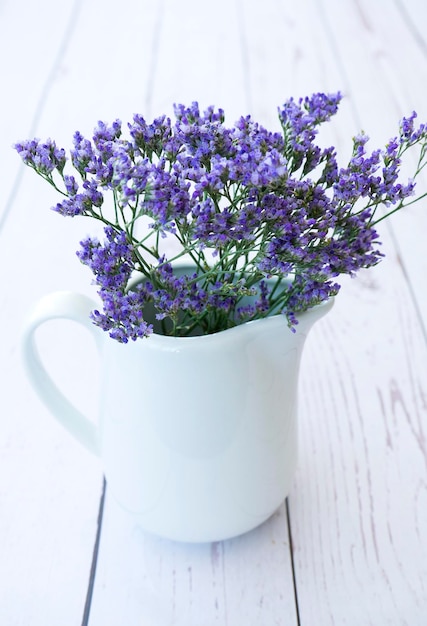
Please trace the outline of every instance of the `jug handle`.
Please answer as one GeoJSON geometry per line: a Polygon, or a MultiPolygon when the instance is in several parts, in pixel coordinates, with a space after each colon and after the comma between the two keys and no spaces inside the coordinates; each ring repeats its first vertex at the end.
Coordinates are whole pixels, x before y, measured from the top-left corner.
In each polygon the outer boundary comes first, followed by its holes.
{"type": "Polygon", "coordinates": [[[35,333],[38,327],[51,319],[68,319],[82,324],[92,334],[99,352],[103,342],[103,334],[90,320],[89,314],[96,306],[93,300],[84,295],[65,291],[61,291],[46,295],[36,303],[26,320],[22,337],[22,347],[23,359],[28,377],[39,397],[56,418],[66,429],[69,433],[91,452],[98,456],[97,427],[71,403],[59,389],[46,370],[40,358],[35,339],[35,333]]]}

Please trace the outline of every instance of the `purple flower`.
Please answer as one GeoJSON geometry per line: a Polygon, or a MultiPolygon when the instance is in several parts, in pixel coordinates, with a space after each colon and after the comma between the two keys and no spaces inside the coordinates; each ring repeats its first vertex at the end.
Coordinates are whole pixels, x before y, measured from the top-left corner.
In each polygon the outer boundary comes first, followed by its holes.
{"type": "Polygon", "coordinates": [[[270,132],[248,116],[242,116],[232,125],[226,125],[224,111],[211,106],[202,111],[197,103],[174,105],[175,121],[163,115],[149,123],[139,114],[124,128],[119,120],[97,123],[91,141],[76,131],[70,153],[74,174],[65,172],[66,154],[52,140],[19,142],[15,147],[23,161],[63,194],[54,210],[65,216],[89,216],[105,224],[105,240],[89,237],[83,241],[77,257],[92,271],[103,308],[93,313],[93,321],[121,343],[150,335],[153,330],[183,336],[194,333],[213,333],[248,320],[283,313],[294,328],[300,313],[338,293],[337,277],[343,274],[353,275],[383,259],[376,225],[391,214],[426,194],[416,194],[415,179],[427,162],[427,125],[415,125],[415,112],[401,121],[398,134],[381,150],[368,151],[368,135],[360,134],[353,139],[353,152],[348,164],[339,164],[335,148],[316,145],[319,128],[337,113],[342,94],[331,94],[316,93],[307,98],[289,99],[278,109],[282,132],[270,132]],[[419,152],[414,178],[401,181],[400,171],[408,149],[419,152]],[[175,240],[173,256],[166,257],[162,240],[175,240]],[[184,260],[193,266],[188,272],[179,271],[172,262],[184,260]],[[138,287],[130,289],[130,277],[138,274],[142,278],[138,287]],[[377,208],[393,207],[377,218],[377,208]],[[154,312],[148,320],[147,310],[154,312]]]}
{"type": "Polygon", "coordinates": [[[78,184],[75,179],[74,176],[65,175],[64,178],[64,183],[68,196],[74,196],[77,194],[78,190],[78,184]]]}
{"type": "Polygon", "coordinates": [[[142,314],[144,302],[141,292],[134,292],[124,293],[107,289],[101,289],[99,292],[103,305],[103,313],[96,309],[92,314],[92,319],[96,325],[109,333],[110,337],[122,343],[127,343],[130,339],[134,341],[139,338],[146,337],[152,333],[152,325],[145,321],[142,314]]]}
{"type": "Polygon", "coordinates": [[[169,143],[172,137],[171,122],[166,116],[162,116],[154,120],[152,124],[147,124],[143,117],[139,115],[135,115],[132,124],[128,124],[129,130],[134,143],[135,150],[151,159],[154,153],[159,158],[163,152],[170,153],[174,152],[173,142],[169,143]]]}
{"type": "Polygon", "coordinates": [[[83,180],[83,193],[77,193],[78,189],[77,184],[73,177],[64,177],[64,181],[69,197],[64,199],[62,202],[57,204],[53,209],[55,211],[66,217],[74,217],[78,215],[92,215],[92,211],[93,207],[101,207],[104,199],[102,194],[98,189],[95,180],[83,180]]]}
{"type": "Polygon", "coordinates": [[[83,178],[86,178],[86,173],[87,169],[94,161],[95,156],[91,142],[83,137],[79,131],[76,131],[73,137],[73,142],[74,146],[71,152],[71,159],[73,165],[83,178]]]}
{"type": "Polygon", "coordinates": [[[359,199],[368,196],[375,196],[383,187],[382,181],[381,177],[375,175],[380,166],[381,150],[374,151],[368,158],[364,149],[369,137],[365,135],[358,135],[354,140],[353,155],[347,168],[343,168],[338,172],[337,179],[334,184],[334,199],[338,201],[342,201],[346,203],[354,203],[359,199]]]}
{"type": "Polygon", "coordinates": [[[134,258],[132,246],[129,245],[126,235],[122,230],[118,232],[111,227],[106,227],[105,230],[106,239],[103,245],[98,240],[89,237],[81,242],[81,250],[76,253],[81,262],[89,267],[95,276],[97,284],[105,289],[115,289],[124,290],[127,286],[129,279],[134,268],[134,258]]]}
{"type": "Polygon", "coordinates": [[[49,139],[44,142],[34,138],[33,140],[17,143],[13,146],[22,159],[25,164],[33,168],[42,175],[50,175],[55,169],[62,173],[66,162],[65,150],[56,147],[55,142],[49,139]]]}

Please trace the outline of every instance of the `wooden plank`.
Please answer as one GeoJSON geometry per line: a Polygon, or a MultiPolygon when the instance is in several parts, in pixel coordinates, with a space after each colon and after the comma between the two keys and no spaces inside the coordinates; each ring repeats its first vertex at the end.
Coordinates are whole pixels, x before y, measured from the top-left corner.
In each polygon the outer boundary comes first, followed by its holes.
{"type": "Polygon", "coordinates": [[[276,109],[290,97],[298,98],[308,96],[318,91],[335,92],[344,88],[337,63],[328,43],[324,29],[320,27],[316,14],[306,1],[296,4],[266,0],[265,2],[246,4],[240,1],[241,11],[239,18],[243,24],[245,35],[244,40],[247,47],[246,56],[249,76],[251,111],[256,119],[271,127],[275,124],[280,129],[276,109]]]}
{"type": "Polygon", "coordinates": [[[23,171],[17,158],[12,151],[12,146],[16,141],[34,135],[37,131],[45,102],[55,83],[61,75],[61,66],[67,45],[77,24],[81,2],[77,0],[66,0],[59,11],[56,3],[52,0],[43,0],[36,4],[30,4],[23,9],[19,4],[8,2],[1,5],[0,22],[0,74],[2,78],[2,92],[1,113],[3,122],[0,127],[0,161],[2,173],[2,197],[0,201],[0,227],[10,209],[14,194],[20,183],[23,171]]]}
{"type": "MultiPolygon", "coordinates": [[[[330,35],[329,44],[339,57],[343,75],[351,87],[348,94],[354,114],[360,126],[370,135],[372,148],[383,145],[391,137],[397,135],[397,121],[417,110],[419,123],[427,121],[427,101],[425,95],[425,86],[427,79],[427,40],[424,31],[418,27],[425,22],[425,3],[414,1],[408,3],[380,1],[373,3],[368,1],[337,3],[331,1],[317,0],[312,6],[319,8],[319,17],[330,35]]],[[[427,226],[427,200],[408,208],[390,221],[382,230],[390,227],[397,254],[416,298],[421,317],[427,320],[427,292],[425,288],[425,278],[427,271],[427,262],[422,239],[414,236],[415,230],[424,231],[427,226]]],[[[419,180],[419,188],[425,192],[427,188],[427,175],[423,174],[419,180]]],[[[410,177],[416,164],[414,156],[405,172],[406,176],[410,177]]]]}
{"type": "MultiPolygon", "coordinates": [[[[393,240],[387,228],[381,229],[388,258],[383,266],[346,283],[333,312],[312,331],[302,368],[300,465],[295,487],[290,497],[291,528],[294,539],[297,592],[301,624],[422,624],[426,613],[425,590],[425,542],[420,531],[426,518],[424,436],[426,360],[424,334],[402,272],[402,262],[414,286],[417,304],[424,300],[426,270],[421,238],[416,237],[417,228],[423,229],[425,215],[420,204],[395,221],[397,235],[393,240]],[[401,223],[406,220],[406,233],[402,236],[401,223]],[[403,258],[398,259],[397,242],[403,258]]],[[[263,108],[284,81],[291,92],[301,96],[317,89],[324,91],[340,89],[347,95],[330,135],[344,157],[352,135],[363,127],[372,137],[372,149],[395,133],[397,119],[415,109],[425,110],[425,81],[408,71],[408,58],[418,67],[422,78],[427,68],[418,43],[414,43],[410,29],[401,25],[399,9],[386,2],[327,2],[323,0],[288,9],[283,3],[275,21],[293,26],[287,29],[287,52],[282,55],[285,71],[273,82],[262,68],[274,66],[277,47],[270,47],[258,28],[264,6],[245,18],[250,28],[252,75],[262,81],[262,91],[253,84],[256,104],[263,108]]],[[[269,33],[275,42],[281,41],[274,31],[269,33]]]]}
{"type": "Polygon", "coordinates": [[[427,363],[426,347],[413,308],[408,306],[408,294],[401,280],[396,279],[397,268],[390,263],[357,287],[350,285],[323,326],[314,330],[304,360],[301,395],[301,454],[296,487],[290,498],[290,503],[298,596],[302,623],[335,624],[349,623],[378,624],[422,624],[427,610],[425,589],[427,544],[421,530],[427,520],[424,431],[427,363]]]}
{"type": "Polygon", "coordinates": [[[147,99],[143,112],[148,117],[156,117],[163,114],[172,114],[172,103],[182,103],[189,106],[193,101],[198,101],[202,110],[211,105],[225,109],[227,121],[231,123],[241,115],[249,111],[250,105],[246,82],[247,71],[245,54],[241,44],[242,36],[238,1],[221,0],[207,7],[202,7],[197,0],[184,0],[179,3],[168,0],[164,0],[160,27],[157,35],[152,82],[146,85],[147,99]]]}
{"type": "Polygon", "coordinates": [[[38,228],[43,227],[43,218],[39,223],[34,212],[34,191],[29,192],[25,200],[17,195],[25,179],[10,144],[36,131],[38,122],[61,61],[64,49],[75,25],[79,3],[65,1],[58,12],[55,2],[43,0],[36,5],[23,7],[15,3],[7,3],[1,7],[0,36],[2,51],[0,62],[3,88],[0,151],[2,178],[0,261],[0,320],[3,331],[0,364],[2,400],[0,443],[0,601],[2,620],[12,626],[24,625],[39,626],[50,623],[79,624],[84,605],[96,526],[96,517],[101,483],[98,465],[47,417],[28,385],[20,360],[19,339],[23,316],[38,288],[43,289],[43,275],[49,264],[49,252],[40,252],[44,237],[37,237],[38,228]],[[32,211],[28,216],[23,204],[32,211]]]}
{"type": "MultiPolygon", "coordinates": [[[[305,355],[302,381],[301,438],[301,462],[296,487],[290,499],[291,522],[294,539],[297,588],[302,624],[423,624],[427,610],[425,587],[427,546],[421,530],[427,519],[424,434],[427,361],[425,338],[416,307],[424,300],[425,271],[418,274],[416,292],[410,293],[388,230],[382,227],[381,232],[388,258],[383,265],[348,283],[331,315],[314,331],[305,355]]],[[[340,52],[340,63],[350,86],[354,109],[370,134],[381,141],[392,134],[387,129],[391,121],[406,113],[402,108],[423,108],[415,78],[401,73],[408,59],[418,59],[408,32],[399,27],[394,8],[380,3],[322,3],[323,19],[329,22],[328,31],[334,35],[330,45],[340,52]],[[392,48],[385,34],[400,46],[392,48]]],[[[424,244],[413,235],[424,222],[420,206],[406,213],[408,229],[404,238],[399,226],[396,236],[404,264],[414,268],[417,246],[424,244]]]]}
{"type": "MultiPolygon", "coordinates": [[[[391,127],[393,120],[417,110],[419,122],[427,122],[427,103],[425,86],[427,79],[427,40],[425,30],[422,26],[427,20],[426,4],[415,1],[405,3],[396,2],[396,10],[393,5],[385,7],[385,2],[376,3],[362,2],[361,9],[371,22],[370,54],[376,60],[372,64],[378,74],[382,73],[384,77],[384,89],[378,92],[378,97],[385,97],[387,102],[383,108],[382,123],[391,127]]],[[[408,208],[403,212],[395,216],[389,225],[400,263],[416,300],[420,318],[427,329],[427,292],[426,288],[427,262],[422,239],[414,236],[415,230],[424,231],[427,227],[427,198],[421,203],[408,208]]],[[[350,68],[354,75],[355,88],[360,87],[363,78],[357,68],[350,68]]],[[[420,190],[427,191],[427,173],[420,177],[418,185],[420,190]]],[[[411,174],[413,170],[407,169],[407,176],[411,174]]],[[[413,160],[411,166],[416,165],[413,160]]]]}
{"type": "MultiPolygon", "coordinates": [[[[48,210],[57,200],[56,195],[28,169],[19,178],[14,180],[20,161],[10,148],[12,142],[35,135],[42,138],[50,136],[66,147],[70,146],[73,132],[79,127],[89,134],[99,117],[118,116],[137,109],[136,100],[145,97],[137,82],[149,72],[150,49],[156,12],[150,3],[121,2],[120,13],[129,17],[137,10],[147,15],[135,22],[131,19],[126,29],[117,29],[116,10],[112,3],[104,4],[101,11],[98,2],[63,2],[59,11],[57,4],[44,0],[33,7],[10,3],[2,7],[1,35],[4,54],[0,56],[8,97],[2,100],[2,111],[7,123],[2,125],[1,157],[4,192],[10,191],[7,218],[0,233],[0,321],[3,330],[0,369],[2,396],[2,427],[0,431],[0,593],[1,621],[11,626],[75,625],[81,623],[85,603],[95,537],[102,476],[99,462],[75,443],[54,421],[29,387],[20,358],[19,338],[25,314],[33,303],[44,294],[57,289],[70,289],[95,294],[87,270],[81,266],[75,256],[79,241],[86,233],[86,224],[61,218],[48,210]],[[111,71],[118,85],[112,85],[111,71]],[[131,85],[132,98],[125,87],[131,85]]],[[[85,334],[72,324],[51,323],[40,332],[41,349],[58,385],[89,415],[96,416],[96,355],[85,334]]]]}
{"type": "Polygon", "coordinates": [[[115,626],[125,620],[128,626],[143,624],[147,626],[210,626],[214,624],[239,624],[273,626],[296,624],[294,591],[288,577],[289,541],[285,507],[281,508],[273,517],[259,529],[232,540],[209,544],[183,544],[160,539],[143,532],[128,515],[107,497],[95,591],[89,621],[90,626],[115,626]]]}
{"type": "MultiPolygon", "coordinates": [[[[48,268],[56,267],[57,280],[62,269],[50,254],[48,235],[25,240],[20,222],[9,219],[3,229],[0,245],[0,282],[3,286],[0,297],[0,320],[3,331],[0,364],[2,400],[0,439],[0,601],[2,618],[7,624],[39,626],[48,623],[79,624],[84,605],[91,563],[101,485],[101,474],[97,460],[77,445],[52,419],[29,387],[21,360],[19,341],[24,315],[43,287],[48,290],[54,287],[52,279],[43,281],[48,268]],[[26,245],[16,245],[22,239],[26,245]]],[[[81,333],[54,325],[41,334],[40,343],[50,369],[62,387],[89,413],[95,399],[92,385],[94,360],[80,360],[88,340],[81,333]]],[[[16,207],[22,207],[21,202],[33,208],[34,194],[29,191],[28,196],[17,194],[16,207]]],[[[38,226],[45,226],[48,234],[47,222],[30,218],[26,224],[35,234],[38,226]]]]}

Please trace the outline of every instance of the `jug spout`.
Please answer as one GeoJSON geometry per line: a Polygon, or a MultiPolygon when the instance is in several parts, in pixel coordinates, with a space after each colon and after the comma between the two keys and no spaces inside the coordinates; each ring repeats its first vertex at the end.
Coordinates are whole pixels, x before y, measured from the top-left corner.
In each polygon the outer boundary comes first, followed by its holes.
{"type": "Polygon", "coordinates": [[[335,301],[334,297],[332,297],[327,300],[304,312],[297,315],[298,323],[296,327],[296,332],[303,332],[308,333],[312,326],[319,320],[323,317],[331,310],[333,306],[335,301]]]}

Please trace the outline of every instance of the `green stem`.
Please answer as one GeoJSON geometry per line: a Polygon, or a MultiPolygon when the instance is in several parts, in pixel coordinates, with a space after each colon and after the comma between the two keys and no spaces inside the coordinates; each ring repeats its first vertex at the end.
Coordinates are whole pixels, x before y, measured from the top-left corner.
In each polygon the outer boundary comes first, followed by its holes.
{"type": "Polygon", "coordinates": [[[418,196],[412,200],[407,202],[402,201],[392,210],[388,212],[372,223],[373,227],[379,223],[391,215],[406,207],[416,203],[417,202],[427,196],[427,192],[426,192],[419,196],[418,196]]]}

